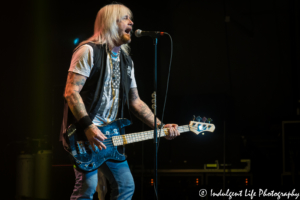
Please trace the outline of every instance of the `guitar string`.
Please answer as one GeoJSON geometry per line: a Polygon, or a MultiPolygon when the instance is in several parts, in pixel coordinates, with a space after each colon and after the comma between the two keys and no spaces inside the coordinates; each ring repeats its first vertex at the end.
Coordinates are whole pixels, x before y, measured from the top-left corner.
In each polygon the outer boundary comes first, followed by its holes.
{"type": "MultiPolygon", "coordinates": [[[[125,136],[128,144],[131,143],[138,141],[148,140],[149,139],[153,139],[153,135],[152,137],[153,131],[145,131],[147,132],[143,132],[137,133],[129,134],[125,136]],[[145,137],[145,135],[148,135],[151,134],[150,137],[145,137]],[[142,133],[144,134],[142,135],[138,135],[142,133]],[[134,134],[136,135],[133,135],[134,134]]],[[[118,135],[120,136],[112,136],[115,137],[119,137],[115,139],[116,146],[118,146],[124,144],[122,136],[118,135]]],[[[103,142],[102,143],[107,147],[115,146],[112,141],[112,138],[110,138],[103,142]],[[108,140],[110,141],[107,141],[108,140]]],[[[186,125],[186,127],[179,127],[179,129],[177,130],[185,132],[191,130],[197,130],[197,128],[192,127],[188,128],[187,126],[189,125],[186,125]]],[[[162,134],[161,133],[161,137],[167,136],[162,134]]],[[[166,130],[168,129],[163,129],[166,130]]]]}
{"type": "MultiPolygon", "coordinates": [[[[152,137],[153,131],[148,131],[144,132],[136,133],[125,135],[127,141],[128,140],[130,141],[128,142],[137,141],[138,141],[142,139],[151,139],[152,137]],[[151,136],[147,138],[147,137],[144,136],[147,135],[148,135],[151,134],[151,136]]],[[[186,128],[181,129],[178,131],[186,131],[190,130],[186,127],[186,128]]],[[[122,135],[121,137],[120,135],[118,136],[112,136],[115,137],[119,137],[115,140],[121,140],[122,135]]],[[[104,141],[103,143],[111,143],[111,141],[104,141]]],[[[162,137],[166,135],[161,134],[161,138],[162,137]]],[[[166,128],[165,130],[167,130],[166,128]]],[[[111,138],[109,139],[111,140],[111,138]]]]}
{"type": "MultiPolygon", "coordinates": [[[[153,134],[153,131],[144,131],[146,132],[134,133],[125,135],[126,139],[139,139],[143,137],[145,135],[149,134],[153,134]]],[[[108,140],[112,140],[112,138],[110,138],[108,139],[101,143],[108,143],[106,142],[110,143],[110,141],[106,141],[108,140]]],[[[115,137],[123,137],[119,135],[117,136],[112,136],[115,137]]],[[[164,135],[161,134],[163,138],[164,135]]],[[[182,128],[185,129],[189,129],[187,128],[182,128]]],[[[163,129],[166,130],[168,129],[163,129]]],[[[186,130],[181,130],[184,131],[186,130]]]]}
{"type": "MultiPolygon", "coordinates": [[[[145,135],[150,134],[151,134],[151,131],[146,131],[148,132],[142,132],[140,133],[144,133],[143,136],[139,136],[138,137],[138,133],[134,133],[137,135],[125,135],[127,141],[128,139],[129,143],[130,143],[135,140],[134,139],[138,140],[143,138],[142,137],[144,136],[145,139],[145,135]]],[[[109,147],[114,146],[112,140],[112,138],[110,138],[102,142],[107,147],[109,147]]],[[[123,141],[124,140],[120,138],[123,136],[118,135],[120,136],[112,136],[115,137],[120,137],[115,139],[116,143],[122,145],[123,141]]],[[[148,138],[146,139],[151,139],[151,136],[148,138]]],[[[90,144],[89,147],[90,148],[91,148],[90,144]]],[[[153,135],[153,130],[152,133],[153,135]]]]}
{"type": "MultiPolygon", "coordinates": [[[[126,135],[125,134],[126,140],[130,143],[138,141],[143,141],[145,138],[145,140],[149,139],[153,139],[152,135],[153,133],[153,131],[146,131],[144,132],[134,133],[126,135]],[[151,134],[150,137],[145,137],[145,135],[148,135],[151,134]]],[[[196,130],[198,129],[189,125],[184,125],[177,128],[179,129],[177,130],[185,132],[191,130],[196,130]]],[[[106,146],[114,146],[113,143],[112,138],[109,138],[102,142],[106,146]]],[[[115,137],[120,137],[115,140],[117,140],[116,143],[121,145],[124,143],[122,138],[122,141],[120,135],[117,136],[112,136],[115,137]]],[[[163,134],[160,133],[161,136],[159,137],[163,137],[167,135],[164,135],[164,131],[169,130],[167,129],[163,129],[163,134]]]]}
{"type": "MultiPolygon", "coordinates": [[[[125,135],[128,144],[137,141],[143,141],[143,139],[147,140],[149,139],[153,139],[153,131],[148,131],[144,132],[136,133],[125,135]],[[148,135],[151,134],[149,138],[145,137],[145,135],[148,135]],[[144,133],[141,135],[139,134],[144,133]],[[134,134],[136,135],[133,135],[134,134]]],[[[186,127],[189,125],[185,125],[185,126],[178,127],[178,130],[181,131],[185,132],[190,130],[194,130],[197,131],[197,128],[193,127],[186,127]]],[[[106,147],[110,147],[115,146],[113,143],[112,138],[110,138],[102,142],[106,147]]],[[[124,144],[122,136],[118,135],[119,136],[112,136],[114,137],[118,137],[115,142],[117,147],[118,146],[124,144]]],[[[167,136],[161,134],[161,137],[167,136]]],[[[164,129],[162,130],[166,130],[168,129],[164,129]]]]}
{"type": "MultiPolygon", "coordinates": [[[[149,138],[146,138],[146,140],[148,139],[152,139],[153,137],[153,131],[150,131],[146,132],[142,132],[138,134],[138,133],[127,135],[130,136],[126,138],[126,140],[128,139],[131,144],[132,140],[130,139],[137,139],[139,142],[141,139],[145,139],[145,137],[143,136],[151,134],[149,138]],[[145,134],[140,134],[143,133],[145,134]]],[[[178,127],[178,130],[183,132],[187,132],[193,130],[198,130],[197,128],[186,125],[184,126],[178,127]]],[[[102,142],[105,143],[106,143],[108,147],[112,146],[116,146],[112,143],[112,138],[108,138],[109,141],[102,142]]],[[[69,151],[65,149],[76,161],[82,164],[83,163],[87,163],[91,161],[91,160],[87,162],[82,162],[75,157],[69,151]]],[[[116,142],[121,145],[123,144],[123,139],[122,141],[119,139],[120,140],[116,142]]],[[[160,133],[159,133],[160,137],[164,136],[166,136],[160,133]]],[[[112,137],[117,137],[122,138],[119,136],[114,136],[112,137]]],[[[165,130],[168,130],[166,129],[162,129],[164,130],[163,133],[164,133],[165,130]]],[[[99,148],[95,146],[96,150],[99,148]]],[[[91,145],[88,146],[91,148],[91,145]]],[[[115,145],[117,146],[119,145],[115,145]]]]}
{"type": "MultiPolygon", "coordinates": [[[[142,132],[129,134],[125,135],[127,141],[128,140],[130,141],[128,142],[136,141],[140,141],[140,140],[145,138],[145,136],[145,135],[149,135],[149,134],[153,135],[153,131],[145,131],[147,132],[142,132]]],[[[191,129],[196,131],[198,129],[194,127],[187,127],[190,125],[183,125],[185,126],[178,127],[179,132],[180,131],[184,131],[185,132],[191,130],[191,129]]],[[[113,136],[115,137],[119,137],[115,140],[122,140],[121,137],[123,136],[117,135],[119,136],[113,136]]],[[[163,134],[165,133],[161,134],[160,133],[161,137],[165,136],[167,136],[163,134]]],[[[150,138],[146,138],[147,139],[152,139],[152,136],[148,137],[150,138]]],[[[165,132],[168,129],[164,129],[165,132]]]]}
{"type": "MultiPolygon", "coordinates": [[[[153,131],[148,131],[146,132],[140,132],[144,134],[142,135],[140,135],[140,133],[129,134],[125,136],[128,144],[133,142],[145,140],[154,138],[152,137],[153,131]],[[151,134],[149,138],[149,135],[148,137],[146,136],[150,134],[151,134]]],[[[123,144],[123,140],[122,136],[113,136],[118,138],[115,138],[115,142],[117,145],[121,145],[123,144]]],[[[177,130],[182,131],[184,131],[185,132],[190,130],[190,128],[186,127],[181,127],[177,130]]],[[[108,146],[113,146],[112,142],[110,141],[104,142],[106,141],[102,142],[108,146]]],[[[166,136],[166,135],[161,134],[161,137],[166,136]]],[[[196,129],[192,127],[191,126],[192,130],[196,130],[196,129]]],[[[112,140],[112,138],[109,139],[112,140]]],[[[165,130],[167,130],[166,128],[165,130]]]]}

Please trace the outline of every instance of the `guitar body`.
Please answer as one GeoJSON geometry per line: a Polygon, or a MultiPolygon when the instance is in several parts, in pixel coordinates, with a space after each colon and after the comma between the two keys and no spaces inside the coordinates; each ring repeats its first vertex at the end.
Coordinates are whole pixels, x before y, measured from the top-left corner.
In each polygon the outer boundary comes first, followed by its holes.
{"type": "Polygon", "coordinates": [[[71,125],[68,129],[66,137],[69,148],[67,151],[71,154],[74,160],[76,166],[80,169],[86,171],[91,171],[95,170],[101,166],[106,160],[124,161],[126,158],[124,155],[119,153],[116,146],[114,146],[112,141],[112,137],[120,135],[122,128],[131,124],[131,122],[127,119],[118,119],[102,127],[98,127],[101,131],[107,138],[103,143],[105,144],[106,148],[101,150],[95,146],[95,151],[92,150],[92,148],[83,132],[76,131],[75,125],[71,125]]]}

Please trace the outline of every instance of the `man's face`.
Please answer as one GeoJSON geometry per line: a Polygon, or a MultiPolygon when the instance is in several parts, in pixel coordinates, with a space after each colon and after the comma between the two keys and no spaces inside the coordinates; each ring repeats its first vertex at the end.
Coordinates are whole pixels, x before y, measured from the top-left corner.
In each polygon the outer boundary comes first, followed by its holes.
{"type": "Polygon", "coordinates": [[[119,19],[117,22],[119,29],[119,34],[121,39],[121,43],[124,44],[130,43],[131,41],[131,34],[133,23],[130,18],[129,15],[126,15],[122,17],[120,21],[119,19]]]}

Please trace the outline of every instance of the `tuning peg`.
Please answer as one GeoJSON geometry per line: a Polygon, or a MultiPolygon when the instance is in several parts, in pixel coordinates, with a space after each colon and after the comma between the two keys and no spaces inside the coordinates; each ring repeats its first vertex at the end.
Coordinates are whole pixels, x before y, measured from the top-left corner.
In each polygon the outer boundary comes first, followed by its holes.
{"type": "Polygon", "coordinates": [[[202,118],[199,116],[197,116],[196,121],[201,122],[202,118]]]}
{"type": "Polygon", "coordinates": [[[195,115],[193,115],[193,121],[195,121],[195,115]]]}
{"type": "Polygon", "coordinates": [[[210,124],[213,120],[211,118],[208,118],[207,120],[210,124]]]}
{"type": "Polygon", "coordinates": [[[207,120],[208,119],[204,116],[202,119],[202,123],[203,121],[205,123],[207,120]]]}

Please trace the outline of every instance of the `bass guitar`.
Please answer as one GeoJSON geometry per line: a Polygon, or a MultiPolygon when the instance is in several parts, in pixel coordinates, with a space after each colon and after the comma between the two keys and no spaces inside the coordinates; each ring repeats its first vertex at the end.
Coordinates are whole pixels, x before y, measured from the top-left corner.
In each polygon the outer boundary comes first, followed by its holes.
{"type": "MultiPolygon", "coordinates": [[[[76,166],[80,169],[86,171],[91,171],[95,170],[101,166],[105,161],[110,159],[118,161],[123,161],[127,158],[123,154],[119,153],[117,149],[118,146],[146,140],[153,139],[154,135],[154,130],[121,135],[121,129],[131,124],[131,122],[127,119],[118,119],[104,126],[100,126],[98,127],[101,131],[107,138],[103,142],[107,148],[101,150],[95,145],[95,152],[89,143],[86,138],[84,133],[77,133],[75,125],[71,125],[68,129],[65,136],[67,142],[70,148],[65,148],[70,154],[73,158],[76,166]]],[[[198,135],[200,133],[205,131],[212,132],[215,130],[214,124],[206,123],[195,121],[191,121],[188,125],[178,126],[178,131],[182,133],[191,131],[198,135]]],[[[168,135],[168,128],[164,128],[158,131],[158,137],[163,137],[168,135]]]]}

